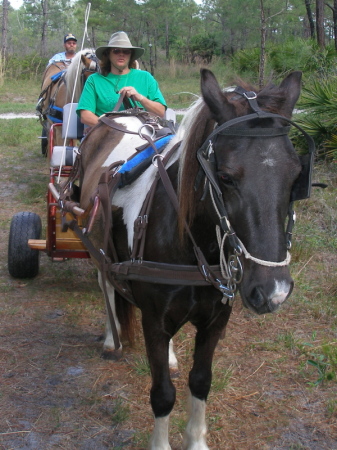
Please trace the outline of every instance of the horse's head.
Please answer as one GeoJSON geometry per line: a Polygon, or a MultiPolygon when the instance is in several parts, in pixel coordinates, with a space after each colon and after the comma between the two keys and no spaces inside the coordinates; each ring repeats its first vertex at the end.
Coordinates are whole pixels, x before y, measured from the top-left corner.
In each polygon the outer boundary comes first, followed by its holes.
{"type": "Polygon", "coordinates": [[[214,177],[218,192],[212,188],[215,197],[223,197],[219,207],[220,215],[225,214],[230,221],[225,223],[225,231],[236,234],[231,238],[235,248],[229,246],[229,253],[243,249],[240,259],[243,267],[243,277],[239,289],[244,305],[260,314],[276,310],[289,296],[294,285],[288,267],[285,225],[293,186],[301,171],[301,163],[288,136],[289,125],[281,116],[289,119],[300,93],[301,72],[293,72],[278,86],[269,86],[260,91],[254,99],[254,93],[240,89],[233,92],[222,92],[213,74],[207,70],[203,70],[201,84],[203,98],[211,113],[212,117],[222,131],[213,134],[211,147],[206,158],[213,159],[209,154],[213,152],[215,172],[214,177]],[[249,120],[243,117],[251,114],[249,120]],[[250,101],[246,97],[253,97],[250,101]]]}
{"type": "Polygon", "coordinates": [[[84,50],[81,54],[81,61],[83,66],[82,69],[82,73],[84,77],[84,81],[93,73],[101,71],[100,70],[99,60],[94,52],[89,50],[84,50]]]}
{"type": "Polygon", "coordinates": [[[65,76],[67,92],[67,97],[69,101],[72,97],[74,102],[78,102],[83,89],[84,84],[88,77],[92,74],[100,71],[100,67],[98,58],[95,54],[94,50],[84,49],[76,54],[73,59],[66,72],[65,76]]]}

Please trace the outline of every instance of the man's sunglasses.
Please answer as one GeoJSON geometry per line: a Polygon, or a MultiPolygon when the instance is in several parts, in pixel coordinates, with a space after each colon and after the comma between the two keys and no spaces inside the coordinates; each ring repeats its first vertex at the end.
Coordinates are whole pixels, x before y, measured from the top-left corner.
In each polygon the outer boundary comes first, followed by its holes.
{"type": "Polygon", "coordinates": [[[130,55],[131,53],[131,49],[125,49],[115,48],[111,50],[113,54],[118,55],[116,54],[121,54],[121,53],[126,55],[130,55]]]}

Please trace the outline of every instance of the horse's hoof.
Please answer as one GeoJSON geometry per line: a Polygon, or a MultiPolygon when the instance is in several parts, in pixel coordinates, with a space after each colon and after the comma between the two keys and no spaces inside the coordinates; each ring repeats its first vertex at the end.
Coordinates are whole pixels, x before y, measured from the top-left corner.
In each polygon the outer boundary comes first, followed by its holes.
{"type": "Polygon", "coordinates": [[[123,354],[122,349],[117,349],[119,350],[103,350],[101,357],[101,358],[106,360],[117,361],[121,359],[123,354]]]}

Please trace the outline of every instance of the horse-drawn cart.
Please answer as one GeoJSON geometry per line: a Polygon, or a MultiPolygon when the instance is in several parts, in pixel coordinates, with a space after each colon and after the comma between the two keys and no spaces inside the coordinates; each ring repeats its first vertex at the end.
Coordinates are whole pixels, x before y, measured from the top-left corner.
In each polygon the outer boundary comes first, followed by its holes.
{"type": "MultiPolygon", "coordinates": [[[[49,133],[49,139],[48,159],[50,164],[49,187],[46,195],[47,205],[47,219],[45,239],[41,239],[42,229],[42,222],[40,216],[32,212],[20,212],[14,215],[11,221],[8,250],[8,270],[13,277],[22,278],[31,278],[37,276],[39,269],[40,251],[45,252],[54,261],[62,261],[72,258],[90,258],[89,253],[74,232],[69,228],[65,230],[62,222],[70,220],[70,214],[62,212],[57,201],[58,193],[55,184],[58,177],[67,179],[72,169],[72,164],[76,150],[75,142],[78,137],[77,126],[75,134],[68,134],[69,144],[63,151],[63,146],[54,146],[54,138],[62,124],[52,124],[49,133]],[[65,164],[60,167],[59,163],[63,155],[65,164]]],[[[81,219],[78,222],[81,227],[81,219]]]]}
{"type": "MultiPolygon", "coordinates": [[[[44,252],[54,261],[64,261],[71,258],[90,258],[89,252],[74,231],[64,224],[70,222],[73,218],[72,214],[61,209],[59,198],[59,193],[56,187],[56,181],[62,181],[68,179],[72,171],[77,152],[76,144],[83,136],[83,126],[76,114],[77,103],[64,104],[64,111],[63,123],[55,123],[50,126],[48,141],[48,158],[50,169],[48,191],[46,195],[47,205],[47,212],[46,235],[45,239],[41,239],[42,229],[42,220],[35,212],[20,212],[13,216],[10,229],[8,251],[8,271],[15,278],[33,278],[39,273],[40,251],[44,252]],[[56,136],[62,137],[68,145],[64,146],[57,145],[56,136]]],[[[81,216],[84,212],[75,206],[71,210],[77,217],[76,221],[79,228],[83,228],[81,216]]],[[[175,121],[175,112],[169,108],[166,113],[166,121],[174,127],[175,121]]]]}

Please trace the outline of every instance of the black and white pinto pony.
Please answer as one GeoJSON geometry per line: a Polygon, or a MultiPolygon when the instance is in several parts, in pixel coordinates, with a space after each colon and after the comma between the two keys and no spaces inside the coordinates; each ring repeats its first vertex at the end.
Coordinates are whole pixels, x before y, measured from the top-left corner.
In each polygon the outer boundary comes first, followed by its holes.
{"type": "MultiPolygon", "coordinates": [[[[169,442],[169,417],[175,402],[176,390],[171,380],[170,369],[178,367],[172,348],[172,338],[183,325],[189,321],[196,327],[194,359],[188,382],[190,393],[190,413],[184,437],[184,449],[207,450],[205,410],[212,379],[212,360],[215,348],[224,331],[232,310],[233,292],[238,287],[243,304],[255,313],[260,314],[276,311],[293,291],[293,281],[289,272],[289,259],[285,226],[293,186],[301,171],[301,163],[287,134],[289,127],[285,126],[300,94],[301,72],[295,72],[287,76],[279,86],[268,85],[253,97],[260,113],[252,116],[253,111],[247,95],[239,91],[223,93],[211,71],[204,69],[201,73],[201,97],[187,113],[177,133],[161,155],[166,156],[178,141],[182,141],[179,148],[166,163],[167,174],[177,195],[177,205],[160,177],[153,194],[152,205],[146,223],[146,237],[140,261],[130,261],[134,243],[134,226],[151,185],[158,172],[159,158],[133,183],[117,190],[111,201],[112,231],[108,239],[112,239],[119,261],[129,261],[131,265],[140,266],[149,261],[155,264],[173,265],[178,270],[198,266],[205,279],[203,283],[194,283],[176,282],[144,278],[127,280],[135,303],[141,311],[142,325],[152,377],[151,401],[155,422],[150,444],[151,450],[167,450],[171,448],[169,442]],[[210,267],[221,267],[220,278],[209,276],[210,267]],[[204,258],[202,264],[194,242],[204,258]],[[207,174],[209,166],[214,166],[214,171],[207,174]]],[[[112,120],[117,127],[109,126],[101,121],[85,138],[81,146],[81,208],[87,209],[91,204],[102,173],[117,161],[122,163],[135,153],[135,148],[144,144],[143,134],[148,132],[138,117],[126,114],[112,120]]],[[[131,313],[135,306],[123,298],[113,285],[114,276],[104,273],[103,265],[97,263],[100,285],[108,297],[116,322],[118,332],[132,334],[133,323],[131,313]]],[[[97,216],[89,237],[98,254],[107,251],[105,232],[106,213],[101,211],[97,216]]],[[[118,352],[111,324],[108,320],[104,345],[105,356],[118,352]]],[[[108,253],[105,266],[109,264],[109,257],[114,260],[114,255],[108,253]]]]}

